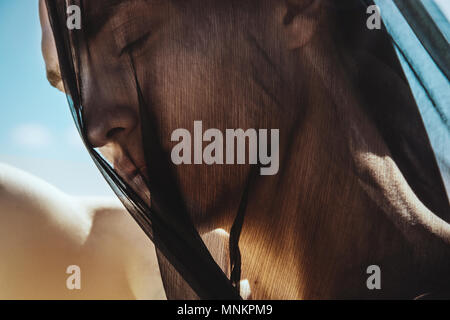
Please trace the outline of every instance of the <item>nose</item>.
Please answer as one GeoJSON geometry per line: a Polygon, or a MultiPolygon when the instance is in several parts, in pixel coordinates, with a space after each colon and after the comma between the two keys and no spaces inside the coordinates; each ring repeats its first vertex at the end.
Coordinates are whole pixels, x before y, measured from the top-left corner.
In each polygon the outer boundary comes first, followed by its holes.
{"type": "Polygon", "coordinates": [[[126,138],[131,138],[129,134],[137,128],[139,118],[136,100],[128,83],[127,73],[120,68],[120,64],[115,60],[110,63],[118,65],[113,68],[101,60],[101,55],[97,54],[89,56],[85,63],[82,76],[83,80],[83,114],[88,142],[95,148],[100,148],[112,142],[123,147],[127,143],[126,138]]]}
{"type": "Polygon", "coordinates": [[[124,107],[112,107],[109,109],[103,109],[103,112],[89,112],[89,116],[87,117],[87,137],[93,148],[100,148],[112,142],[114,143],[118,143],[125,139],[137,127],[137,117],[135,113],[132,109],[124,107]]]}

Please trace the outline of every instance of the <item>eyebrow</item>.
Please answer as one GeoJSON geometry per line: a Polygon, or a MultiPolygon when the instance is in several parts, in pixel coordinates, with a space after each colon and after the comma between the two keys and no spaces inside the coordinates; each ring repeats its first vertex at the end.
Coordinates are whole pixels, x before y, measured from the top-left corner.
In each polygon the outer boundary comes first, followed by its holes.
{"type": "Polygon", "coordinates": [[[92,36],[99,32],[104,25],[109,22],[109,20],[115,16],[121,8],[124,2],[123,0],[109,0],[106,5],[103,1],[98,0],[94,1],[89,1],[86,8],[84,9],[86,13],[83,18],[87,21],[85,26],[91,36],[92,36]]]}

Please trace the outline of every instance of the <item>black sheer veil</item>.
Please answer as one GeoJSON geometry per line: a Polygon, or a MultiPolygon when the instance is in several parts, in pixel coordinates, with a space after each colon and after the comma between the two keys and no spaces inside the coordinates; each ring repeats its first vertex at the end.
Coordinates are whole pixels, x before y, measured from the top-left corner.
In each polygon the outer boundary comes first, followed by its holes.
{"type": "MultiPolygon", "coordinates": [[[[217,264],[198,232],[188,214],[175,178],[170,168],[170,156],[163,149],[160,143],[158,124],[154,121],[148,107],[151,102],[145,100],[138,78],[133,56],[129,54],[127,67],[135,82],[135,92],[132,93],[139,102],[139,108],[142,131],[142,143],[147,166],[148,179],[145,179],[146,186],[150,192],[150,196],[145,196],[121,178],[111,165],[96,151],[88,141],[83,114],[83,85],[80,76],[83,65],[80,61],[79,50],[87,45],[84,34],[85,30],[70,30],[66,27],[67,9],[69,5],[77,5],[83,10],[84,0],[45,0],[56,45],[61,73],[69,104],[75,123],[89,153],[101,173],[132,216],[155,245],[166,292],[168,298],[233,299],[242,299],[239,292],[240,270],[240,255],[238,243],[246,209],[248,193],[251,189],[255,174],[256,166],[252,168],[245,185],[231,230],[229,247],[230,267],[229,273],[217,264]]],[[[396,111],[378,109],[377,113],[366,111],[379,126],[389,144],[396,160],[405,171],[406,176],[413,175],[414,170],[403,151],[396,152],[396,144],[395,133],[404,111],[400,109],[396,111]]],[[[443,187],[431,152],[416,161],[427,164],[432,163],[433,167],[429,168],[428,178],[438,185],[432,189],[439,191],[433,194],[426,190],[427,184],[419,183],[413,187],[427,205],[441,215],[446,216],[441,208],[445,208],[447,199],[442,192],[443,187]]],[[[365,13],[365,8],[373,1],[345,1],[359,7],[359,12],[365,13]]],[[[430,150],[427,141],[419,142],[421,149],[430,150]]],[[[368,88],[360,87],[361,92],[368,88]]]]}
{"type": "MultiPolygon", "coordinates": [[[[156,246],[161,273],[168,268],[180,275],[173,280],[178,287],[183,287],[184,293],[192,298],[211,299],[241,299],[237,290],[214,260],[194,227],[180,201],[176,185],[170,177],[170,172],[167,168],[168,158],[162,151],[156,138],[154,125],[148,116],[142,113],[143,142],[147,147],[145,153],[152,152],[152,166],[148,166],[148,187],[151,191],[151,204],[136,193],[134,189],[122,179],[107,161],[89,144],[83,120],[83,107],[81,103],[81,84],[78,76],[81,66],[77,50],[83,43],[83,29],[71,31],[66,27],[66,13],[68,5],[77,5],[83,9],[82,1],[47,0],[46,3],[57,49],[60,68],[70,108],[76,125],[89,153],[100,171],[113,190],[136,221],[156,246]]],[[[145,112],[143,97],[136,77],[136,95],[141,106],[139,112],[145,112]]],[[[132,58],[130,56],[130,71],[135,72],[132,58]]],[[[165,280],[166,294],[170,297],[170,293],[165,280]]]]}

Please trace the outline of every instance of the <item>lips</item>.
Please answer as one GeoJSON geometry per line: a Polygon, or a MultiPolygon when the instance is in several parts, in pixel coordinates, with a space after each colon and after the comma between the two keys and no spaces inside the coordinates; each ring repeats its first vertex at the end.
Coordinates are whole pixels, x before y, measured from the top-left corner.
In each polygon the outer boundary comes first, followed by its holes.
{"type": "Polygon", "coordinates": [[[133,179],[128,182],[129,184],[133,189],[141,198],[143,200],[148,204],[150,205],[150,191],[149,191],[147,183],[145,181],[144,175],[139,172],[134,175],[133,179]]]}
{"type": "Polygon", "coordinates": [[[128,173],[125,174],[126,179],[130,181],[132,181],[137,176],[144,175],[145,171],[145,169],[144,171],[145,165],[144,167],[138,168],[128,172],[128,173]]]}
{"type": "Polygon", "coordinates": [[[114,168],[122,177],[128,181],[132,181],[137,175],[142,175],[146,176],[146,168],[148,168],[144,165],[134,165],[131,161],[127,160],[123,161],[122,159],[122,161],[114,162],[113,168],[114,166],[114,168]]]}
{"type": "Polygon", "coordinates": [[[116,164],[114,164],[114,168],[117,172],[126,182],[145,202],[150,203],[150,192],[147,185],[146,180],[148,178],[146,165],[135,166],[131,162],[127,160],[128,161],[119,162],[116,164]]]}

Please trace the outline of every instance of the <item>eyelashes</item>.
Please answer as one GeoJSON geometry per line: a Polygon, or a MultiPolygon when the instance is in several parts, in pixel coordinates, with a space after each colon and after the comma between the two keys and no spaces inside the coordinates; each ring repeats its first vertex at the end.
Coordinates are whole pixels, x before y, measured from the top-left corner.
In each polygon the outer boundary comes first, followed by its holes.
{"type": "Polygon", "coordinates": [[[126,53],[128,53],[134,50],[136,50],[143,46],[151,36],[151,32],[149,31],[147,32],[141,36],[125,45],[120,51],[119,53],[119,57],[126,53]]]}
{"type": "Polygon", "coordinates": [[[158,38],[159,29],[163,26],[164,22],[170,19],[172,12],[170,9],[170,1],[164,0],[143,0],[127,1],[120,0],[125,4],[117,10],[117,14],[112,21],[112,30],[116,45],[116,53],[119,57],[126,53],[143,49],[146,44],[152,42],[158,38]]]}

